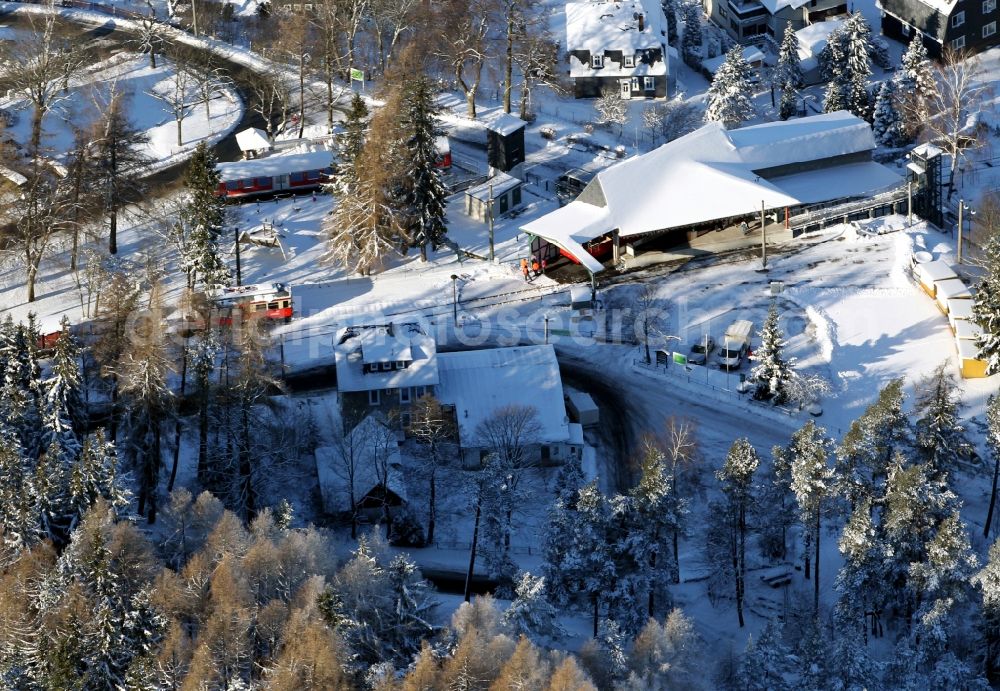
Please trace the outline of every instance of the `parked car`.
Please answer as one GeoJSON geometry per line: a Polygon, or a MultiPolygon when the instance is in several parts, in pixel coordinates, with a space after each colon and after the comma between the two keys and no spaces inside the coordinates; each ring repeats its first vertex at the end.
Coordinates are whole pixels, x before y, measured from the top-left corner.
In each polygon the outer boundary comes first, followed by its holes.
{"type": "Polygon", "coordinates": [[[738,320],[728,327],[723,338],[718,353],[719,364],[722,369],[737,369],[741,366],[750,346],[750,341],[753,325],[749,320],[738,320]]]}
{"type": "Polygon", "coordinates": [[[689,364],[704,365],[707,363],[709,354],[715,349],[715,344],[714,340],[711,336],[707,336],[691,346],[689,355],[687,359],[689,364]]]}

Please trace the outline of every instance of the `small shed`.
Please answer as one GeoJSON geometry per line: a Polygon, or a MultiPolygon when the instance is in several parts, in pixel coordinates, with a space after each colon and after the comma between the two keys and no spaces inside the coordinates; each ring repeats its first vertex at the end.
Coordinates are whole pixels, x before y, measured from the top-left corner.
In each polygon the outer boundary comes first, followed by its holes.
{"type": "Polygon", "coordinates": [[[974,340],[956,338],[956,345],[959,361],[959,365],[962,377],[967,379],[974,378],[986,378],[987,361],[980,359],[979,350],[974,340]]]}
{"type": "Polygon", "coordinates": [[[487,120],[487,157],[491,172],[498,171],[510,174],[518,178],[523,178],[524,161],[526,156],[524,134],[527,123],[516,116],[506,113],[500,113],[487,120]]]}
{"type": "Polygon", "coordinates": [[[972,295],[970,291],[962,280],[957,278],[945,279],[935,283],[936,289],[936,294],[935,299],[939,307],[943,312],[947,313],[948,305],[948,301],[952,299],[971,299],[972,295]]]}
{"type": "Polygon", "coordinates": [[[237,144],[246,159],[257,158],[264,155],[273,149],[273,145],[265,132],[259,128],[251,127],[236,133],[236,138],[237,144]]]}
{"type": "Polygon", "coordinates": [[[572,419],[584,427],[599,424],[599,409],[591,396],[585,392],[577,391],[568,391],[566,397],[567,409],[572,419]]]}
{"type": "Polygon", "coordinates": [[[952,298],[947,301],[947,309],[949,324],[954,332],[957,322],[971,320],[974,301],[970,299],[960,298],[952,298]]]}
{"type": "Polygon", "coordinates": [[[466,201],[465,210],[468,215],[483,222],[488,222],[490,218],[492,199],[492,213],[494,219],[502,217],[523,205],[522,180],[502,172],[496,174],[486,182],[481,184],[466,191],[465,196],[466,201]]]}
{"type": "Polygon", "coordinates": [[[913,269],[914,274],[924,291],[934,299],[936,296],[936,282],[958,278],[956,274],[946,262],[939,260],[915,265],[913,269]]]}

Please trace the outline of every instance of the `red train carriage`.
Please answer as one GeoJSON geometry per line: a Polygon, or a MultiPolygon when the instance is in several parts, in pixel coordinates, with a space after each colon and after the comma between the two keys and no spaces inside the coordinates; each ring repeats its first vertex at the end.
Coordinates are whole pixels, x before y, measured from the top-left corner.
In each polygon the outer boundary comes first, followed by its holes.
{"type": "Polygon", "coordinates": [[[221,178],[216,194],[233,199],[247,198],[282,192],[289,193],[314,190],[330,180],[333,172],[332,167],[333,152],[324,149],[318,151],[278,153],[261,158],[222,163],[216,165],[221,178]]]}
{"type": "Polygon", "coordinates": [[[452,164],[452,156],[450,148],[450,143],[448,137],[439,135],[436,139],[435,144],[437,155],[436,167],[445,170],[451,169],[452,164]]]}
{"type": "Polygon", "coordinates": [[[293,308],[291,288],[283,283],[222,287],[209,294],[209,298],[213,303],[220,324],[231,324],[233,309],[240,309],[243,319],[261,319],[290,321],[293,315],[293,308]]]}

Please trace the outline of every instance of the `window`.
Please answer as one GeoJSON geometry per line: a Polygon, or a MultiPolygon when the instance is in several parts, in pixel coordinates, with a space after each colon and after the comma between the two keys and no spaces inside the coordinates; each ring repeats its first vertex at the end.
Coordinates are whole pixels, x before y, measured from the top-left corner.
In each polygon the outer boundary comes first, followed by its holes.
{"type": "Polygon", "coordinates": [[[379,369],[382,371],[390,371],[392,367],[391,363],[387,362],[383,362],[379,363],[379,369]]]}
{"type": "Polygon", "coordinates": [[[635,65],[635,60],[634,56],[626,55],[623,59],[623,66],[626,68],[633,68],[635,65]]]}
{"type": "Polygon", "coordinates": [[[369,406],[376,406],[380,404],[380,390],[370,390],[368,393],[369,406]]]}
{"type": "Polygon", "coordinates": [[[594,54],[591,58],[591,65],[593,69],[602,68],[603,66],[604,57],[603,54],[594,54]]]}
{"type": "Polygon", "coordinates": [[[290,182],[294,184],[303,182],[305,180],[305,176],[303,172],[294,172],[290,174],[290,182]]]}
{"type": "Polygon", "coordinates": [[[411,425],[412,418],[411,417],[411,413],[407,412],[401,412],[400,415],[401,426],[404,430],[408,429],[411,425]]]}
{"type": "Polygon", "coordinates": [[[984,0],[982,3],[982,14],[986,15],[992,13],[996,8],[996,0],[984,0]]]}
{"type": "Polygon", "coordinates": [[[631,90],[634,91],[638,91],[639,89],[639,81],[638,77],[633,77],[631,81],[631,90]]]}
{"type": "Polygon", "coordinates": [[[965,36],[959,36],[950,42],[951,46],[954,50],[961,50],[965,48],[966,43],[965,36]]]}
{"type": "Polygon", "coordinates": [[[901,26],[901,32],[904,37],[909,37],[911,34],[911,29],[910,25],[903,23],[901,26]]]}
{"type": "Polygon", "coordinates": [[[983,26],[982,31],[982,37],[985,38],[992,36],[996,33],[996,20],[983,26]]]}
{"type": "Polygon", "coordinates": [[[724,7],[720,4],[718,7],[720,17],[725,18],[729,17],[724,7]]]}
{"type": "Polygon", "coordinates": [[[655,81],[653,77],[644,77],[644,91],[655,91],[655,81]]]}
{"type": "Polygon", "coordinates": [[[427,392],[427,387],[423,386],[414,387],[414,391],[416,398],[420,398],[424,396],[427,392]]]}
{"type": "Polygon", "coordinates": [[[401,387],[399,390],[399,399],[401,404],[406,404],[411,402],[411,396],[412,390],[408,387],[401,387]]]}
{"type": "Polygon", "coordinates": [[[963,25],[965,21],[965,11],[959,11],[952,16],[951,27],[955,28],[959,27],[963,25]]]}
{"type": "Polygon", "coordinates": [[[405,369],[407,366],[407,362],[405,361],[396,361],[396,369],[401,370],[405,369]]]}

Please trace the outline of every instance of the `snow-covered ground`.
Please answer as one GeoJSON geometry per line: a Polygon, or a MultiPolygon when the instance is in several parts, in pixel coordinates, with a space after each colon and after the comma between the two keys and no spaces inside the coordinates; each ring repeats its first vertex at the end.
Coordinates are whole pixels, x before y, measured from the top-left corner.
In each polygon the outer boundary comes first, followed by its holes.
{"type": "MultiPolygon", "coordinates": [[[[142,153],[152,161],[151,169],[159,169],[180,161],[200,142],[214,144],[227,135],[243,117],[243,107],[240,98],[232,87],[218,84],[207,106],[202,100],[194,82],[190,81],[185,93],[186,113],[182,123],[182,145],[177,144],[177,125],[170,106],[159,97],[171,98],[174,90],[175,71],[169,61],[161,57],[156,68],[149,67],[149,57],[131,53],[119,53],[99,64],[93,66],[71,83],[67,92],[59,94],[52,108],[43,118],[43,145],[56,159],[64,159],[73,146],[74,127],[85,129],[97,120],[109,102],[111,92],[115,91],[125,98],[131,126],[147,135],[148,140],[141,148],[142,153]]],[[[32,106],[26,99],[0,100],[0,105],[18,115],[16,123],[5,130],[20,144],[26,144],[30,135],[32,106]]]]}

